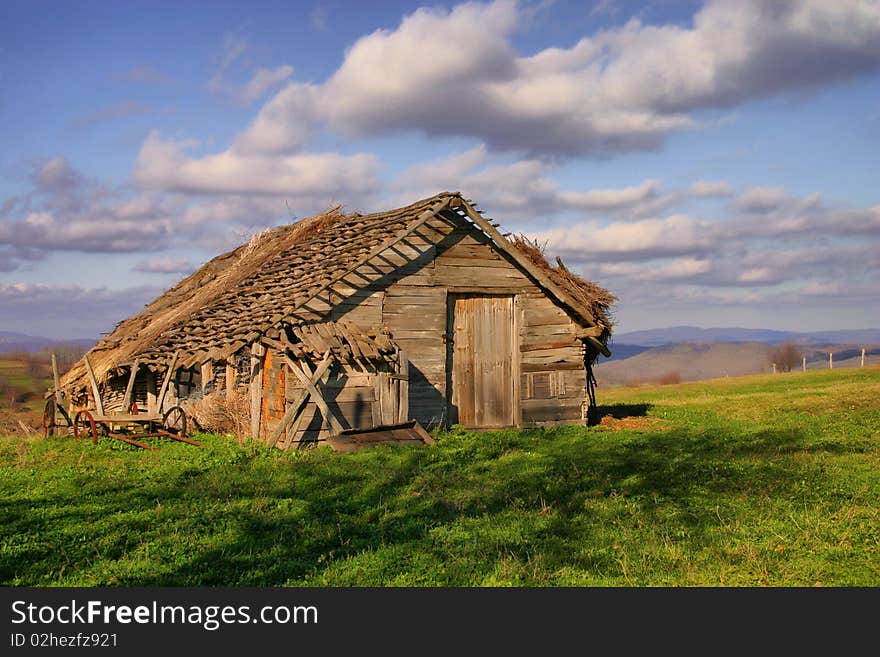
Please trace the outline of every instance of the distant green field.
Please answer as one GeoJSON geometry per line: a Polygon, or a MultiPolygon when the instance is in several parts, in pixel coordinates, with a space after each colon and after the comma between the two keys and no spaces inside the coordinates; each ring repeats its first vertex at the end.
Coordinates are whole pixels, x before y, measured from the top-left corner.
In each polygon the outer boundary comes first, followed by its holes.
{"type": "Polygon", "coordinates": [[[216,436],[203,436],[204,448],[165,443],[152,454],[123,445],[14,437],[0,439],[0,583],[8,585],[313,585],[746,586],[880,586],[880,368],[866,368],[743,378],[648,388],[599,389],[607,418],[598,428],[571,427],[545,431],[451,432],[440,434],[435,447],[380,448],[342,456],[326,448],[285,453],[216,436]]]}
{"type": "Polygon", "coordinates": [[[35,428],[39,426],[45,402],[43,394],[51,384],[51,376],[47,374],[48,365],[44,365],[8,358],[0,358],[0,435],[6,433],[20,430],[18,419],[35,428]]]}

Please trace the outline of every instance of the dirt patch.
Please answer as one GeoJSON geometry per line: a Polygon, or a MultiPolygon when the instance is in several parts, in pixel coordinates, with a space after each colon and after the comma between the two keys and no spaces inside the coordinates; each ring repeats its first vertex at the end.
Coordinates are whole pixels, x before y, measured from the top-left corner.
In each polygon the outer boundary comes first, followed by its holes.
{"type": "Polygon", "coordinates": [[[34,413],[25,411],[20,413],[4,412],[0,412],[0,436],[11,435],[27,435],[40,433],[42,429],[42,416],[34,413]]]}
{"type": "Polygon", "coordinates": [[[605,431],[621,431],[625,430],[636,431],[661,431],[670,429],[670,422],[659,418],[643,416],[629,416],[618,418],[611,415],[605,415],[600,421],[598,428],[605,431]]]}

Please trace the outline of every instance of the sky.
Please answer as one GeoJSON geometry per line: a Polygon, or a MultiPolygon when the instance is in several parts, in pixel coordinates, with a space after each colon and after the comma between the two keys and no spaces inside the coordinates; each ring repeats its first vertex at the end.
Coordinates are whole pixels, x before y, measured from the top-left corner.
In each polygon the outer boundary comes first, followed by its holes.
{"type": "Polygon", "coordinates": [[[423,4],[412,2],[60,2],[0,0],[0,329],[55,338],[97,338],[213,257],[249,240],[254,233],[341,205],[345,211],[385,211],[443,191],[462,191],[507,232],[528,235],[570,268],[615,293],[616,332],[680,325],[752,327],[802,331],[880,327],[880,0],[510,1],[423,4]]]}

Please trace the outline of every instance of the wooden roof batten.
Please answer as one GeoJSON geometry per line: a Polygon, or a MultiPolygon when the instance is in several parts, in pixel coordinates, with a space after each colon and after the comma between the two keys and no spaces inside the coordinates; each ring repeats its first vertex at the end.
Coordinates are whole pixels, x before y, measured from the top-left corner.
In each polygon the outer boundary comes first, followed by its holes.
{"type": "Polygon", "coordinates": [[[293,312],[305,306],[323,292],[327,290],[385,251],[393,247],[437,215],[451,204],[454,197],[448,197],[417,216],[415,220],[391,239],[387,240],[338,274],[326,283],[299,302],[293,307],[293,312]]]}

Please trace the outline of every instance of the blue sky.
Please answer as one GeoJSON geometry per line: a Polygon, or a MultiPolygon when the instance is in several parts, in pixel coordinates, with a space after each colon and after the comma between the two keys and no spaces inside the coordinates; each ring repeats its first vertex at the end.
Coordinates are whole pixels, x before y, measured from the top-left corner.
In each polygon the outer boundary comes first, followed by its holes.
{"type": "Polygon", "coordinates": [[[740,0],[587,3],[545,0],[474,3],[353,2],[67,3],[4,1],[0,14],[0,329],[56,337],[98,337],[202,263],[266,228],[340,204],[357,211],[387,210],[446,189],[464,191],[508,231],[530,234],[575,270],[616,293],[618,332],[683,324],[810,330],[880,326],[880,190],[876,163],[880,134],[880,1],[740,0]]]}

